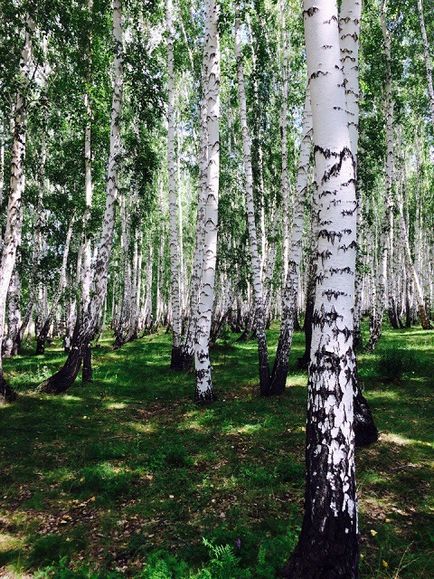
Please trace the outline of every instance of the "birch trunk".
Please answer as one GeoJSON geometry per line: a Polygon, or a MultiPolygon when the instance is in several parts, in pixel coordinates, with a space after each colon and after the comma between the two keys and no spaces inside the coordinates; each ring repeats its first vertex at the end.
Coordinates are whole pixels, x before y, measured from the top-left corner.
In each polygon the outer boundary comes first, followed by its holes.
{"type": "MultiPolygon", "coordinates": [[[[361,11],[361,0],[343,0],[340,10],[339,19],[340,50],[345,88],[345,97],[347,117],[347,122],[354,164],[357,207],[356,208],[357,232],[358,232],[356,261],[354,305],[354,348],[360,341],[360,334],[361,268],[360,256],[362,211],[360,190],[357,181],[357,170],[359,126],[359,46],[361,11]]],[[[366,446],[376,441],[378,437],[378,432],[376,428],[368,402],[362,393],[356,371],[355,370],[354,389],[354,429],[356,446],[366,446]]]]}
{"type": "Polygon", "coordinates": [[[382,325],[385,307],[388,295],[388,286],[391,282],[388,279],[388,273],[391,245],[390,239],[393,221],[393,193],[392,189],[393,183],[394,158],[393,137],[393,125],[394,103],[392,93],[391,54],[391,39],[390,32],[387,28],[385,13],[385,4],[383,1],[380,13],[381,25],[384,43],[384,54],[386,62],[386,75],[385,98],[384,108],[386,121],[386,139],[387,143],[385,172],[386,170],[385,185],[385,213],[380,241],[381,247],[381,254],[378,273],[378,285],[376,315],[371,321],[371,328],[370,337],[367,348],[373,352],[381,336],[382,330],[382,325]]]}
{"type": "Polygon", "coordinates": [[[83,357],[86,356],[87,378],[91,375],[90,366],[90,342],[94,339],[100,328],[102,310],[106,299],[109,267],[112,250],[115,219],[115,208],[118,195],[118,167],[121,150],[120,131],[123,85],[123,46],[122,7],[121,0],[113,0],[113,43],[114,55],[112,105],[111,109],[109,154],[106,181],[106,201],[93,278],[93,289],[88,308],[83,317],[83,323],[76,324],[72,341],[72,346],[65,364],[56,374],[40,385],[40,391],[59,394],[67,390],[74,382],[80,369],[83,357]]]}
{"type": "Polygon", "coordinates": [[[318,258],[311,356],[309,371],[307,431],[306,436],[306,480],[304,520],[298,545],[285,571],[285,576],[299,579],[319,577],[356,578],[358,561],[357,514],[355,479],[353,416],[353,385],[355,369],[355,357],[353,349],[353,319],[356,246],[356,215],[355,172],[347,121],[344,85],[340,56],[337,6],[334,0],[323,0],[315,5],[309,0],[304,1],[304,15],[308,76],[311,94],[315,157],[319,204],[318,258]]]}
{"type": "Polygon", "coordinates": [[[175,370],[182,370],[183,366],[182,345],[181,294],[181,265],[180,242],[177,167],[175,155],[175,126],[176,122],[175,107],[175,94],[176,88],[174,66],[174,54],[173,49],[175,32],[173,18],[173,5],[172,0],[166,0],[167,46],[168,88],[168,99],[167,120],[168,124],[167,141],[167,155],[169,202],[169,233],[171,294],[172,326],[173,339],[171,361],[171,368],[175,370]]]}
{"type": "Polygon", "coordinates": [[[243,162],[245,182],[244,181],[250,253],[251,275],[253,291],[253,301],[255,328],[258,345],[260,391],[262,395],[270,395],[270,375],[267,346],[263,288],[262,281],[261,260],[258,249],[253,188],[253,179],[251,155],[251,140],[247,120],[247,110],[245,90],[243,59],[241,44],[241,36],[240,23],[238,15],[235,20],[235,43],[237,66],[238,92],[243,148],[243,162]]]}
{"type": "MultiPolygon", "coordinates": [[[[0,301],[0,404],[15,399],[16,395],[3,377],[2,354],[5,326],[5,321],[7,294],[15,265],[18,246],[21,238],[22,220],[22,197],[25,185],[24,162],[26,150],[26,122],[27,118],[25,85],[23,89],[19,89],[16,95],[14,109],[13,139],[11,155],[11,167],[9,195],[6,218],[6,225],[1,252],[0,301]]],[[[20,66],[20,73],[27,82],[31,60],[31,23],[29,18],[26,23],[24,44],[21,55],[20,66]]]]}
{"type": "MultiPolygon", "coordinates": [[[[431,328],[430,320],[425,307],[425,301],[421,283],[412,257],[407,225],[404,213],[404,203],[403,194],[401,193],[398,204],[399,210],[400,234],[400,238],[403,244],[403,247],[405,259],[405,264],[411,276],[413,283],[417,305],[418,314],[421,325],[424,330],[432,329],[431,328]]],[[[402,165],[404,168],[404,178],[402,182],[402,187],[405,187],[405,160],[403,160],[402,165]]]]}
{"type": "Polygon", "coordinates": [[[207,106],[207,121],[206,125],[207,139],[207,191],[205,209],[205,228],[201,287],[199,299],[197,324],[194,349],[196,378],[196,389],[195,398],[199,403],[211,402],[214,398],[214,393],[212,381],[212,371],[209,350],[209,345],[212,315],[215,295],[215,277],[217,250],[218,218],[220,147],[219,138],[220,102],[219,96],[220,74],[220,51],[218,25],[219,7],[217,0],[208,0],[206,6],[206,20],[207,24],[205,48],[206,52],[206,79],[204,93],[207,106]]]}
{"type": "Polygon", "coordinates": [[[291,348],[297,309],[297,303],[299,280],[299,273],[302,251],[302,240],[304,220],[304,209],[309,179],[309,163],[312,145],[312,118],[309,89],[307,91],[305,101],[303,117],[303,126],[294,205],[294,216],[291,235],[286,280],[282,300],[282,318],[278,345],[272,375],[272,384],[271,389],[273,394],[278,394],[284,391],[288,372],[289,356],[291,348]]]}
{"type": "MultiPolygon", "coordinates": [[[[205,99],[205,95],[202,95],[200,106],[201,116],[201,124],[199,162],[200,177],[196,223],[196,235],[194,259],[190,287],[190,316],[185,338],[183,356],[184,367],[189,367],[194,355],[194,341],[196,332],[198,311],[198,302],[203,269],[204,249],[205,221],[205,209],[207,193],[207,105],[205,99]]],[[[207,63],[204,57],[203,68],[203,75],[205,75],[207,63]]],[[[202,82],[203,88],[205,85],[205,80],[203,77],[202,82]]]]}

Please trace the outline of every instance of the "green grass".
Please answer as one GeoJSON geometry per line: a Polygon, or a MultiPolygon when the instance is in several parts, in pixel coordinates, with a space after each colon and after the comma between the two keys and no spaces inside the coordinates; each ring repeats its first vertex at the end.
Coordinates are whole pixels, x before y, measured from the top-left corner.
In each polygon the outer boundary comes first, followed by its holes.
{"type": "MultiPolygon", "coordinates": [[[[302,517],[305,398],[306,375],[294,369],[303,348],[303,335],[296,334],[287,391],[281,398],[261,399],[257,391],[257,356],[254,342],[237,343],[232,335],[227,344],[214,348],[213,359],[218,402],[200,409],[192,401],[194,377],[189,373],[174,373],[169,370],[170,336],[161,332],[112,352],[108,338],[95,351],[95,382],[90,386],[75,385],[65,396],[38,395],[34,388],[63,361],[63,353],[56,344],[43,356],[24,355],[6,362],[6,373],[20,394],[18,402],[0,409],[0,575],[48,577],[107,577],[136,576],[160,579],[171,577],[225,578],[273,577],[296,543],[302,517]]],[[[433,418],[430,396],[433,342],[431,333],[415,330],[386,331],[375,355],[360,355],[360,374],[382,435],[377,445],[357,453],[357,473],[360,498],[361,576],[367,578],[434,578],[432,517],[434,507],[429,487],[433,457],[433,418]]],[[[271,347],[276,344],[277,330],[268,333],[271,347]]]]}

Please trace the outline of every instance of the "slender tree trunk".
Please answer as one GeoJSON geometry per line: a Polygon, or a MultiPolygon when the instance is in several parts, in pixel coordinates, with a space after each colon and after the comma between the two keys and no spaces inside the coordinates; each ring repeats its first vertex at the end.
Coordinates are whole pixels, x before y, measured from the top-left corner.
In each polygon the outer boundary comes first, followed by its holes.
{"type": "MultiPolygon", "coordinates": [[[[13,141],[11,155],[11,167],[9,195],[6,218],[6,225],[2,247],[0,269],[1,273],[0,280],[0,404],[15,399],[16,395],[4,378],[3,374],[2,359],[7,295],[16,260],[17,249],[21,239],[22,219],[22,196],[25,184],[24,163],[26,148],[26,97],[21,88],[17,93],[15,98],[13,136],[13,141]]],[[[20,72],[27,81],[31,59],[31,22],[28,18],[26,24],[24,47],[22,51],[20,65],[20,72]]]]}
{"type": "MultiPolygon", "coordinates": [[[[110,146],[107,170],[106,185],[106,202],[93,279],[93,289],[87,310],[83,316],[83,323],[76,324],[76,329],[73,336],[71,349],[64,365],[56,374],[40,385],[40,390],[45,392],[58,394],[64,392],[74,383],[81,366],[83,355],[100,329],[101,316],[107,292],[109,265],[112,251],[115,220],[115,208],[118,195],[118,167],[121,148],[120,135],[120,121],[122,106],[123,80],[123,46],[122,7],[121,0],[113,0],[113,39],[114,49],[113,86],[110,129],[110,146]]],[[[86,364],[90,366],[90,355],[86,364]]]]}
{"type": "MultiPolygon", "coordinates": [[[[360,189],[357,182],[357,170],[359,127],[359,47],[361,12],[361,0],[343,0],[340,8],[339,19],[340,52],[345,86],[345,97],[347,117],[347,122],[354,164],[356,193],[357,204],[356,209],[357,230],[358,234],[357,241],[358,250],[356,256],[355,288],[354,321],[354,348],[360,341],[360,316],[361,260],[360,256],[362,212],[360,189]]],[[[371,411],[368,403],[361,391],[357,371],[354,372],[354,422],[355,442],[356,446],[365,446],[376,441],[378,437],[378,432],[374,423],[371,411]]]]}
{"type": "Polygon", "coordinates": [[[297,303],[299,279],[299,271],[302,252],[302,239],[304,220],[304,210],[309,178],[309,163],[312,146],[312,119],[309,90],[307,90],[305,101],[303,119],[303,129],[297,178],[296,192],[294,202],[294,217],[291,235],[287,273],[284,291],[282,298],[282,318],[278,345],[272,375],[272,384],[271,389],[273,394],[282,393],[285,387],[288,371],[289,357],[294,329],[294,324],[297,312],[297,303]]]}
{"type": "Polygon", "coordinates": [[[196,400],[201,403],[209,402],[214,399],[209,348],[211,321],[215,295],[215,277],[217,250],[218,216],[219,182],[219,130],[220,108],[219,92],[220,78],[220,54],[218,24],[219,6],[217,0],[207,0],[206,7],[206,20],[207,24],[205,48],[207,57],[206,74],[206,80],[204,92],[207,105],[207,191],[205,212],[204,258],[203,262],[201,286],[198,308],[198,315],[195,339],[196,400]]]}
{"type": "Polygon", "coordinates": [[[243,60],[239,17],[237,16],[235,21],[236,49],[239,105],[243,146],[243,164],[244,168],[246,205],[250,251],[251,272],[253,291],[255,319],[255,328],[258,345],[260,391],[262,395],[270,395],[270,373],[268,361],[268,354],[265,327],[266,328],[265,320],[264,299],[262,281],[261,261],[258,249],[253,188],[253,178],[251,156],[251,140],[247,120],[247,110],[244,79],[243,60]]]}
{"type": "Polygon", "coordinates": [[[385,209],[382,232],[380,241],[381,247],[381,255],[378,274],[378,285],[376,315],[371,324],[371,329],[370,338],[367,347],[370,352],[374,350],[381,336],[384,313],[386,303],[388,295],[388,291],[391,281],[388,277],[391,243],[390,239],[393,221],[393,182],[394,160],[393,125],[394,103],[392,93],[391,54],[391,39],[390,32],[387,28],[384,10],[385,6],[383,2],[380,13],[384,44],[384,54],[386,62],[386,73],[385,102],[384,106],[386,121],[386,139],[387,143],[386,160],[385,209]]]}
{"type": "Polygon", "coordinates": [[[177,167],[175,155],[175,98],[176,84],[175,80],[173,47],[175,34],[173,18],[173,5],[172,0],[166,0],[167,45],[168,83],[168,105],[167,114],[168,120],[167,147],[167,160],[168,170],[170,241],[169,240],[170,257],[172,326],[173,339],[171,361],[171,369],[178,370],[183,370],[182,339],[181,302],[181,290],[180,286],[181,274],[180,251],[180,237],[179,220],[177,167]]]}
{"type": "Polygon", "coordinates": [[[403,202],[402,195],[399,204],[400,232],[403,241],[406,264],[412,278],[417,302],[417,307],[420,321],[422,328],[426,330],[431,329],[430,320],[425,308],[425,301],[422,288],[419,277],[412,258],[408,233],[407,226],[404,215],[403,202]]]}
{"type": "Polygon", "coordinates": [[[358,575],[358,534],[354,455],[353,408],[353,384],[356,366],[353,345],[354,280],[356,251],[356,205],[354,162],[347,122],[344,82],[340,59],[337,6],[335,0],[323,0],[318,4],[305,0],[304,12],[308,76],[311,94],[316,169],[315,174],[319,193],[318,270],[313,321],[313,331],[308,391],[308,411],[306,441],[306,483],[304,520],[298,545],[285,571],[285,576],[296,579],[335,578],[355,579],[358,575]]]}
{"type": "MultiPolygon", "coordinates": [[[[198,311],[198,302],[203,271],[204,251],[205,219],[205,208],[207,192],[207,107],[204,95],[201,100],[201,123],[199,160],[200,176],[196,224],[196,237],[194,259],[190,287],[190,315],[184,343],[183,356],[184,367],[190,367],[194,354],[194,341],[196,332],[198,311]]],[[[204,56],[203,71],[204,75],[206,72],[206,60],[204,56]]],[[[202,86],[205,86],[206,79],[202,78],[202,86]]]]}

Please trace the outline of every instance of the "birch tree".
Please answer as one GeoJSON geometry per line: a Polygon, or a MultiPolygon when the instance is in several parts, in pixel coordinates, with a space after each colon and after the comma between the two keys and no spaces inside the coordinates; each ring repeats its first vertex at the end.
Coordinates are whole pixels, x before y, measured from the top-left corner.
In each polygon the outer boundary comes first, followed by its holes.
{"type": "Polygon", "coordinates": [[[177,167],[175,155],[176,137],[175,133],[176,127],[175,99],[176,85],[174,66],[174,44],[175,36],[173,6],[172,0],[166,0],[166,9],[167,39],[168,98],[167,119],[168,126],[167,141],[167,160],[168,172],[170,240],[169,241],[170,255],[172,328],[173,339],[171,361],[171,369],[178,370],[183,369],[182,332],[181,305],[181,263],[180,230],[178,199],[177,167]]]}
{"type": "Polygon", "coordinates": [[[315,158],[315,175],[319,198],[318,265],[308,389],[308,415],[307,419],[305,512],[299,542],[285,572],[285,576],[299,579],[326,576],[356,578],[358,557],[356,488],[355,483],[353,415],[353,386],[355,366],[355,357],[353,349],[353,319],[356,246],[356,206],[354,162],[347,120],[344,81],[341,67],[337,7],[335,0],[322,0],[314,5],[310,0],[304,0],[304,17],[308,76],[311,95],[315,158]]]}
{"type": "Polygon", "coordinates": [[[312,116],[309,90],[307,90],[304,107],[302,136],[297,174],[296,192],[294,198],[294,216],[290,242],[287,271],[284,290],[282,296],[282,318],[278,345],[272,375],[272,392],[276,394],[283,392],[286,382],[289,363],[289,355],[291,348],[294,329],[294,322],[296,317],[300,262],[302,254],[302,238],[304,222],[304,210],[308,190],[309,178],[309,164],[312,146],[312,116]]]}
{"type": "Polygon", "coordinates": [[[110,134],[109,153],[106,178],[106,200],[102,228],[98,245],[98,249],[92,283],[92,293],[87,310],[84,315],[83,323],[76,323],[72,340],[71,350],[63,367],[39,387],[41,391],[58,394],[67,390],[74,382],[80,369],[83,359],[87,367],[87,378],[90,378],[90,343],[99,331],[100,319],[107,291],[108,275],[109,266],[112,250],[115,219],[115,208],[118,195],[118,172],[119,156],[121,151],[120,132],[120,124],[122,105],[123,83],[123,42],[122,9],[121,0],[113,0],[112,8],[113,22],[112,26],[114,58],[113,67],[113,84],[110,126],[110,134]]]}
{"type": "Polygon", "coordinates": [[[255,217],[255,209],[253,193],[253,179],[251,155],[251,141],[249,129],[247,122],[247,109],[244,78],[244,72],[240,23],[239,13],[235,20],[235,43],[237,66],[238,92],[243,150],[244,183],[245,191],[249,242],[252,285],[253,289],[255,330],[258,346],[260,389],[262,395],[268,395],[270,391],[270,374],[268,360],[267,340],[265,330],[265,319],[264,300],[262,280],[261,261],[259,253],[255,217]]]}
{"type": "Polygon", "coordinates": [[[22,199],[25,183],[24,162],[26,150],[26,132],[28,97],[27,93],[32,55],[32,36],[33,22],[28,17],[24,29],[24,40],[20,63],[20,83],[15,96],[13,124],[13,140],[11,156],[11,168],[9,194],[6,219],[6,224],[1,251],[0,275],[0,404],[12,400],[17,397],[4,378],[2,363],[2,346],[4,338],[7,295],[15,265],[17,252],[21,237],[22,223],[22,199]]]}
{"type": "Polygon", "coordinates": [[[207,192],[205,206],[205,226],[201,288],[199,298],[194,352],[196,376],[196,389],[195,398],[199,403],[209,402],[214,399],[214,395],[209,347],[212,314],[215,295],[215,277],[217,249],[220,151],[219,134],[220,108],[219,88],[220,82],[220,45],[218,28],[219,6],[217,0],[208,0],[206,4],[206,37],[205,41],[206,61],[206,66],[204,94],[207,108],[206,123],[207,145],[207,192]]]}

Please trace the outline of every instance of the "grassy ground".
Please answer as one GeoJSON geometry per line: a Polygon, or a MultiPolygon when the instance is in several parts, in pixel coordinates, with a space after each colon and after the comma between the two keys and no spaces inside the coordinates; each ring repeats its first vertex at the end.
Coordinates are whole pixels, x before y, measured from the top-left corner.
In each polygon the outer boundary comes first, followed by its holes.
{"type": "MultiPolygon", "coordinates": [[[[305,397],[306,375],[294,369],[290,374],[286,393],[281,398],[261,399],[256,392],[257,370],[255,343],[236,343],[233,335],[214,350],[214,377],[220,400],[206,408],[198,408],[192,403],[193,375],[186,373],[175,374],[169,370],[169,337],[161,333],[130,344],[114,353],[106,340],[95,352],[95,381],[90,387],[74,386],[67,395],[56,397],[34,393],[34,388],[64,359],[60,349],[52,346],[45,356],[26,355],[6,362],[6,373],[21,394],[18,402],[0,409],[0,577],[113,577],[134,575],[156,579],[189,577],[212,578],[273,577],[296,543],[302,512],[305,397]]],[[[434,508],[429,491],[433,453],[433,416],[430,400],[433,342],[430,333],[417,330],[385,332],[376,355],[360,355],[360,374],[382,435],[378,444],[357,454],[360,503],[361,573],[364,578],[434,578],[432,517],[434,508]]],[[[303,346],[303,336],[297,333],[291,360],[293,369],[303,346]]],[[[277,331],[270,331],[270,345],[276,344],[277,331]]]]}

